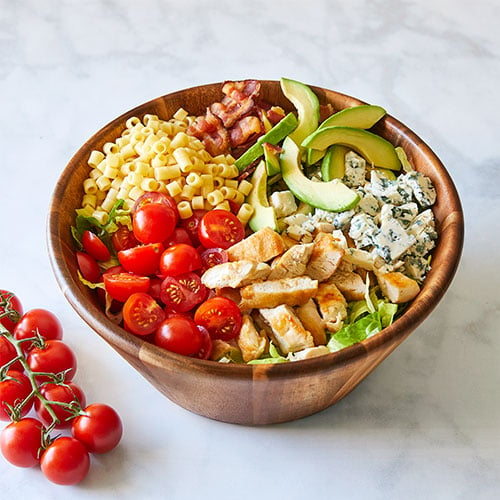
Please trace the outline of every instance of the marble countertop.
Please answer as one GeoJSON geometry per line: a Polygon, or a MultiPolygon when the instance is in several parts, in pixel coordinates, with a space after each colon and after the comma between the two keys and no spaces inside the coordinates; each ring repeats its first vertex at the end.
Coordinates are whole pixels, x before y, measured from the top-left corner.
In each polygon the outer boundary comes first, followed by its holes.
{"type": "Polygon", "coordinates": [[[121,445],[112,453],[93,459],[91,474],[77,487],[61,487],[48,483],[38,469],[17,469],[0,458],[1,498],[95,498],[248,499],[252,498],[433,499],[497,499],[500,486],[500,299],[498,295],[500,239],[498,228],[500,187],[499,95],[500,69],[500,4],[493,0],[375,1],[278,1],[46,0],[0,0],[0,126],[2,226],[0,252],[0,287],[16,292],[27,309],[41,307],[51,310],[63,321],[66,340],[78,354],[79,370],[76,379],[87,393],[87,400],[111,403],[123,417],[125,432],[121,445]],[[184,411],[159,394],[82,321],[64,299],[50,268],[45,237],[47,209],[54,185],[70,157],[93,133],[119,114],[141,103],[174,90],[227,79],[278,79],[283,76],[336,90],[382,106],[414,130],[429,144],[449,170],[461,195],[466,221],[466,237],[461,265],[446,296],[431,315],[378,369],[340,403],[314,416],[277,426],[245,427],[216,422],[184,411]]]}

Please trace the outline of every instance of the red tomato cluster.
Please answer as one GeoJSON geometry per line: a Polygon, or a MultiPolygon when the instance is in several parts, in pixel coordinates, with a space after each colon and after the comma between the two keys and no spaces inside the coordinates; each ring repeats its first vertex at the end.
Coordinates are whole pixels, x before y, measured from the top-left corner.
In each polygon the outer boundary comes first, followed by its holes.
{"type": "Polygon", "coordinates": [[[122,434],[122,422],[115,410],[108,405],[96,403],[87,406],[84,392],[73,380],[77,367],[76,356],[70,347],[62,341],[63,331],[61,323],[53,313],[44,309],[33,309],[23,314],[22,306],[16,296],[4,290],[0,291],[0,420],[11,421],[0,434],[0,449],[5,459],[17,467],[32,467],[38,465],[49,480],[57,484],[67,485],[79,483],[87,474],[90,466],[90,453],[104,453],[114,448],[120,441],[122,434]],[[13,309],[18,311],[19,321],[12,321],[9,316],[13,309]],[[53,439],[50,433],[57,430],[57,436],[53,439]],[[61,435],[64,431],[70,435],[61,435]]]}
{"type": "Polygon", "coordinates": [[[202,283],[200,275],[210,267],[227,261],[226,249],[244,238],[246,229],[232,212],[221,210],[196,210],[189,219],[180,219],[174,199],[164,193],[150,192],[140,197],[132,209],[132,232],[125,226],[120,226],[111,239],[120,264],[101,273],[98,262],[108,260],[111,255],[102,249],[107,247],[96,235],[87,230],[82,239],[83,251],[77,253],[79,268],[84,278],[94,283],[102,280],[106,292],[114,301],[114,307],[123,312],[123,325],[126,330],[136,335],[143,336],[161,347],[177,353],[207,359],[211,353],[213,339],[219,338],[227,340],[237,336],[241,327],[241,314],[235,302],[223,297],[211,297],[211,293],[202,283]]]}

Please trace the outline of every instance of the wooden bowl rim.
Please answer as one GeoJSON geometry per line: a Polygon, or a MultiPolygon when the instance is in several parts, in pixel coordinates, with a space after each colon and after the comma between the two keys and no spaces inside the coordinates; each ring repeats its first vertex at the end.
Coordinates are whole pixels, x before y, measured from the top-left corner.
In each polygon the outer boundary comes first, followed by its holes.
{"type": "MultiPolygon", "coordinates": [[[[47,219],[47,243],[50,261],[57,282],[67,300],[84,321],[113,347],[135,358],[142,351],[148,360],[158,366],[166,363],[186,369],[190,368],[213,375],[240,378],[255,378],[264,373],[274,378],[287,377],[293,374],[300,376],[306,373],[326,370],[378,349],[395,338],[409,335],[435,308],[451,283],[459,263],[463,246],[464,230],[463,212],[457,191],[447,170],[429,146],[409,128],[388,113],[384,119],[384,126],[402,136],[416,147],[439,172],[450,198],[449,224],[442,225],[447,235],[448,257],[439,268],[430,272],[419,295],[393,324],[368,339],[336,352],[309,359],[287,363],[265,364],[228,364],[187,357],[164,350],[126,331],[109,320],[102,311],[87,301],[74,280],[66,264],[58,257],[64,255],[59,230],[59,212],[57,208],[58,200],[62,199],[73,170],[81,154],[93,148],[106,131],[149,106],[157,102],[188,91],[198,91],[215,86],[221,86],[223,82],[216,82],[175,91],[143,103],[115,118],[92,135],[77,151],[70,160],[59,178],[51,198],[49,215],[47,219]]],[[[313,90],[319,93],[326,92],[337,96],[353,105],[367,103],[347,94],[310,85],[313,90]]],[[[259,80],[264,84],[279,85],[279,80],[259,80]]],[[[435,252],[443,242],[441,235],[435,252]]]]}

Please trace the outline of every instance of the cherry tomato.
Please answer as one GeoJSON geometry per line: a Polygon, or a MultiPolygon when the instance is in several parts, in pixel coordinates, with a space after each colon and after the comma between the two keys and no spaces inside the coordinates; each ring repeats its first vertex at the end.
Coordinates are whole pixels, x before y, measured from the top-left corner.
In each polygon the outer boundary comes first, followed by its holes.
{"type": "MultiPolygon", "coordinates": [[[[81,388],[73,382],[63,385],[51,383],[44,384],[40,388],[40,392],[48,401],[65,403],[70,404],[75,401],[77,410],[78,405],[83,409],[86,405],[86,398],[81,388]]],[[[59,422],[54,426],[59,429],[71,426],[71,419],[74,415],[70,409],[61,405],[54,404],[50,405],[59,422]]],[[[41,402],[37,397],[34,404],[34,407],[38,417],[45,425],[49,426],[53,421],[52,417],[46,407],[41,402]]]]}
{"type": "Polygon", "coordinates": [[[113,246],[117,252],[123,250],[137,246],[139,242],[136,238],[131,230],[129,230],[127,226],[123,225],[118,225],[118,229],[112,234],[111,238],[113,246]]]}
{"type": "Polygon", "coordinates": [[[12,464],[18,467],[33,467],[39,463],[38,455],[42,442],[42,433],[43,427],[40,421],[33,418],[25,418],[11,423],[4,428],[0,436],[0,448],[5,459],[12,464]]]}
{"type": "Polygon", "coordinates": [[[87,448],[89,452],[98,454],[109,452],[117,446],[121,439],[123,431],[123,427],[122,422],[117,412],[110,406],[103,404],[96,403],[85,408],[84,413],[73,420],[72,427],[72,432],[73,436],[84,444],[87,448]]]}
{"type": "MultiPolygon", "coordinates": [[[[20,300],[11,292],[4,290],[0,290],[0,300],[10,302],[8,309],[12,309],[18,313],[18,318],[10,318],[6,316],[0,318],[0,323],[8,330],[12,333],[18,319],[23,315],[23,309],[20,300]],[[16,319],[16,321],[13,320],[16,319]]],[[[5,307],[0,305],[0,316],[5,313],[5,307]]]]}
{"type": "Polygon", "coordinates": [[[181,227],[175,227],[170,237],[166,239],[163,243],[165,247],[168,247],[180,243],[184,243],[193,246],[193,243],[188,232],[185,228],[181,227]]]}
{"type": "Polygon", "coordinates": [[[216,209],[206,213],[199,223],[198,232],[199,239],[202,245],[206,248],[214,248],[214,247],[226,249],[245,238],[245,230],[243,225],[235,215],[229,211],[216,209]]]}
{"type": "MultiPolygon", "coordinates": [[[[55,314],[45,309],[39,308],[28,310],[22,317],[16,326],[13,333],[16,340],[23,340],[35,337],[37,333],[46,340],[61,340],[63,336],[63,328],[61,323],[55,314]]],[[[23,342],[22,346],[25,351],[29,350],[32,346],[31,342],[23,342]]]]}
{"type": "Polygon", "coordinates": [[[162,242],[171,236],[177,222],[176,215],[173,209],[164,204],[156,203],[147,203],[140,207],[133,215],[133,232],[135,236],[140,242],[145,244],[162,242]]]}
{"type": "MultiPolygon", "coordinates": [[[[4,336],[0,336],[0,368],[6,364],[11,361],[18,356],[15,348],[13,344],[4,336]]],[[[25,371],[20,361],[16,361],[16,362],[10,365],[9,369],[20,371],[25,371]]]]}
{"type": "Polygon", "coordinates": [[[160,293],[161,300],[165,305],[168,310],[172,310],[178,312],[185,312],[190,310],[205,299],[207,292],[207,288],[203,285],[199,276],[192,272],[176,276],[167,276],[162,283],[160,293]]]}
{"type": "MultiPolygon", "coordinates": [[[[56,374],[66,371],[64,381],[69,383],[73,378],[76,372],[77,364],[76,356],[70,347],[60,340],[48,340],[42,348],[38,347],[31,349],[27,358],[27,362],[30,368],[34,372],[42,372],[56,374]]],[[[47,375],[36,375],[37,382],[51,381],[51,378],[47,375]]]]}
{"type": "Polygon", "coordinates": [[[164,320],[157,330],[154,339],[156,345],[170,351],[188,356],[196,355],[203,346],[203,339],[201,331],[197,327],[194,321],[184,316],[173,316],[164,320]]]}
{"type": "Polygon", "coordinates": [[[89,454],[85,445],[75,438],[66,436],[62,436],[54,440],[47,448],[42,455],[40,461],[40,466],[43,473],[51,482],[61,485],[73,485],[78,483],[86,477],[90,466],[90,461],[89,454]]]}
{"type": "Polygon", "coordinates": [[[178,214],[177,205],[174,199],[170,196],[164,193],[152,191],[151,192],[147,192],[138,198],[133,207],[132,213],[134,213],[145,205],[150,203],[163,204],[173,210],[175,214],[177,223],[178,218],[178,214]]]}
{"type": "MultiPolygon", "coordinates": [[[[13,370],[8,370],[4,379],[0,383],[0,420],[10,420],[10,415],[9,406],[14,407],[27,399],[32,392],[32,388],[30,380],[24,373],[13,370]]],[[[31,398],[23,406],[20,412],[21,416],[25,416],[30,410],[33,405],[33,398],[31,398]]]]}
{"type": "Polygon", "coordinates": [[[82,244],[85,251],[97,261],[106,261],[110,259],[111,255],[109,250],[101,239],[94,233],[89,230],[85,230],[83,234],[82,239],[82,244]]]}
{"type": "Polygon", "coordinates": [[[76,254],[78,266],[83,278],[93,283],[98,282],[101,276],[101,272],[99,266],[94,258],[88,254],[77,250],[76,254]]]}
{"type": "Polygon", "coordinates": [[[210,248],[201,252],[200,256],[202,264],[201,268],[201,272],[203,273],[210,268],[216,265],[228,262],[228,257],[227,253],[224,249],[220,248],[210,248]]]}
{"type": "Polygon", "coordinates": [[[198,227],[201,220],[207,211],[200,209],[195,209],[191,217],[184,219],[179,223],[181,227],[185,229],[189,235],[192,242],[194,246],[198,246],[200,243],[198,235],[198,227]]]}
{"type": "Polygon", "coordinates": [[[212,353],[213,347],[213,342],[207,329],[201,325],[197,325],[197,329],[198,328],[202,335],[202,345],[200,349],[196,354],[195,357],[202,359],[209,359],[212,353]]]}
{"type": "Polygon", "coordinates": [[[138,275],[147,276],[156,274],[159,269],[160,258],[163,251],[163,245],[160,243],[152,243],[150,244],[142,245],[124,250],[118,252],[118,259],[121,265],[128,271],[138,275]]]}
{"type": "Polygon", "coordinates": [[[202,263],[200,256],[194,247],[187,244],[182,243],[173,245],[165,249],[161,256],[160,263],[160,272],[165,276],[175,276],[196,270],[200,268],[202,263]]]}
{"type": "Polygon", "coordinates": [[[241,313],[236,303],[228,298],[220,296],[216,296],[208,300],[199,306],[195,313],[194,319],[197,324],[205,327],[213,339],[229,340],[236,337],[240,331],[242,323],[241,313]]]}
{"type": "Polygon", "coordinates": [[[150,285],[150,278],[145,276],[139,276],[122,272],[115,274],[104,274],[103,277],[104,285],[107,292],[114,299],[120,302],[125,302],[128,298],[128,297],[134,293],[143,292],[148,292],[150,285]]]}
{"type": "Polygon", "coordinates": [[[153,333],[164,319],[165,313],[158,303],[148,293],[134,293],[128,298],[123,307],[123,319],[128,330],[137,335],[147,335],[153,333]]]}

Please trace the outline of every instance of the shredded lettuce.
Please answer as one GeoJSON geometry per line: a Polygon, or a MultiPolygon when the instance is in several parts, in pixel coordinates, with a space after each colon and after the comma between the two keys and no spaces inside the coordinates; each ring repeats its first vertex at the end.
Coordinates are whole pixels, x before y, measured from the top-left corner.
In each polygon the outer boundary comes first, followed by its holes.
{"type": "Polygon", "coordinates": [[[248,362],[248,364],[263,364],[289,362],[289,360],[281,355],[276,346],[270,341],[269,350],[269,357],[253,360],[248,362]]]}

